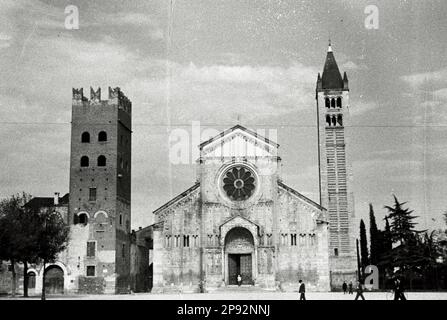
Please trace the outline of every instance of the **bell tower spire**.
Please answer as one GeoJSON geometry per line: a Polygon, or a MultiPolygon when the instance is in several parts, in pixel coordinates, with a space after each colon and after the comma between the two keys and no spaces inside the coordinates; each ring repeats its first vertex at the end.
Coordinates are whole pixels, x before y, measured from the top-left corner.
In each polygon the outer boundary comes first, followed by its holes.
{"type": "Polygon", "coordinates": [[[329,250],[331,278],[331,285],[336,286],[344,281],[352,281],[356,279],[355,231],[354,212],[354,201],[352,187],[352,177],[347,149],[350,145],[347,128],[350,124],[349,113],[349,97],[348,80],[345,72],[343,78],[336,62],[330,39],[322,76],[317,76],[316,96],[318,123],[319,165],[320,203],[328,211],[329,221],[329,250]]]}

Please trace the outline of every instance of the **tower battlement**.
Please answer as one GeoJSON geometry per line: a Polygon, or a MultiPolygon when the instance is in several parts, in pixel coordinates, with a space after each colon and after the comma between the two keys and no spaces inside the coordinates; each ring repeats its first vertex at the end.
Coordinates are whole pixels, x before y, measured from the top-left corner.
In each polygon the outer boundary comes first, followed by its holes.
{"type": "Polygon", "coordinates": [[[101,100],[101,90],[100,86],[96,91],[90,86],[90,99],[84,96],[83,87],[80,88],[72,88],[72,102],[73,106],[82,105],[88,105],[92,106],[99,105],[118,105],[119,108],[122,109],[130,114],[132,107],[131,101],[126,97],[119,87],[111,88],[113,87],[108,87],[108,100],[101,100]]]}

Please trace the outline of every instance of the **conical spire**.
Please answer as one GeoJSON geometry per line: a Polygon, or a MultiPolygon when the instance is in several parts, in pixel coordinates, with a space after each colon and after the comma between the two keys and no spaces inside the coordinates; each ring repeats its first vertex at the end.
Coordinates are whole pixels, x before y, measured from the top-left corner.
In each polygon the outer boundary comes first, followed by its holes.
{"type": "Polygon", "coordinates": [[[341,75],[337,64],[332,50],[331,42],[329,39],[329,44],[326,59],[322,76],[322,89],[343,89],[343,80],[341,75]]]}

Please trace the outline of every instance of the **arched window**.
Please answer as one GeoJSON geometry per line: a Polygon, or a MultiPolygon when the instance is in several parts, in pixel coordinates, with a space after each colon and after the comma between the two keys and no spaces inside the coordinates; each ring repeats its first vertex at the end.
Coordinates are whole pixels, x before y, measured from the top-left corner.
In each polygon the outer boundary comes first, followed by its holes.
{"type": "Polygon", "coordinates": [[[106,166],[106,157],[104,155],[100,155],[97,160],[97,165],[98,167],[102,167],[106,166]]]}
{"type": "Polygon", "coordinates": [[[81,167],[88,167],[89,165],[89,158],[86,156],[82,156],[81,159],[80,163],[81,167]]]}
{"type": "Polygon", "coordinates": [[[343,124],[342,115],[338,115],[337,120],[339,126],[343,126],[343,124]]]}
{"type": "Polygon", "coordinates": [[[337,107],[340,108],[342,107],[342,101],[341,97],[338,97],[337,100],[337,107]]]}
{"type": "Polygon", "coordinates": [[[101,131],[100,133],[99,131],[98,137],[98,141],[102,142],[107,141],[107,133],[105,131],[101,131]]]}
{"type": "Polygon", "coordinates": [[[335,100],[333,97],[331,100],[331,107],[334,108],[335,108],[335,100]]]}
{"type": "Polygon", "coordinates": [[[332,126],[336,126],[336,116],[332,116],[332,126]]]}
{"type": "Polygon", "coordinates": [[[88,221],[88,217],[86,213],[81,213],[80,215],[79,213],[78,219],[79,223],[85,225],[87,225],[88,221]]]}
{"type": "Polygon", "coordinates": [[[326,108],[330,108],[330,102],[329,98],[325,98],[325,104],[326,108]]]}
{"type": "Polygon", "coordinates": [[[329,115],[326,115],[326,124],[327,126],[331,126],[331,120],[329,115]]]}
{"type": "Polygon", "coordinates": [[[81,142],[84,143],[89,143],[90,141],[90,136],[89,132],[83,132],[81,136],[81,142]]]}

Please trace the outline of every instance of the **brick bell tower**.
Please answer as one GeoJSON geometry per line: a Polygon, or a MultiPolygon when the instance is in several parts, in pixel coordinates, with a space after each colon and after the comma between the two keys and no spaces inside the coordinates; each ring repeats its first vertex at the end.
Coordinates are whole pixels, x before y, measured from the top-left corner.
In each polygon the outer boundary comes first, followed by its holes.
{"type": "Polygon", "coordinates": [[[318,75],[316,90],[316,95],[318,126],[319,166],[320,204],[328,210],[329,220],[329,253],[331,284],[331,288],[340,287],[343,281],[355,281],[357,266],[355,246],[354,201],[352,186],[352,174],[347,149],[349,145],[348,133],[346,129],[350,125],[349,112],[349,92],[348,81],[346,71],[342,77],[336,62],[330,41],[322,76],[318,75]]]}
{"type": "Polygon", "coordinates": [[[113,89],[109,87],[107,100],[101,100],[101,87],[95,91],[90,87],[91,94],[90,99],[84,98],[83,89],[73,89],[72,106],[69,220],[71,229],[67,256],[75,287],[79,293],[113,293],[128,292],[130,279],[131,185],[131,102],[118,87],[113,89]]]}

